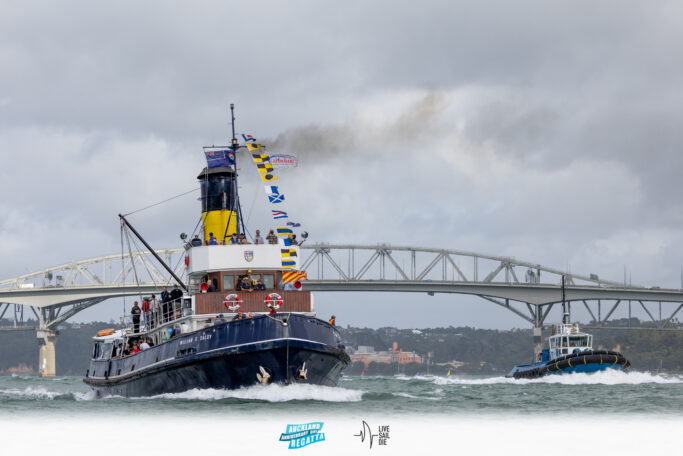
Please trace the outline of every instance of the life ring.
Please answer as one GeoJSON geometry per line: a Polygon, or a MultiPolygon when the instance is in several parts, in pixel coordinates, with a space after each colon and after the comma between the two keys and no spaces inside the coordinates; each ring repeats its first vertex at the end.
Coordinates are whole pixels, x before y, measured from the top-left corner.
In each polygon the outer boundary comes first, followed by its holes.
{"type": "Polygon", "coordinates": [[[107,329],[99,331],[97,334],[98,337],[107,336],[112,334],[116,331],[112,328],[108,329],[107,329]]]}
{"type": "Polygon", "coordinates": [[[283,304],[283,299],[279,294],[275,293],[270,293],[272,294],[269,294],[265,302],[266,302],[266,306],[272,308],[276,310],[281,308],[283,304]]]}
{"type": "Polygon", "coordinates": [[[238,294],[233,293],[228,295],[227,295],[224,301],[225,306],[230,310],[233,311],[240,309],[242,301],[238,294]]]}

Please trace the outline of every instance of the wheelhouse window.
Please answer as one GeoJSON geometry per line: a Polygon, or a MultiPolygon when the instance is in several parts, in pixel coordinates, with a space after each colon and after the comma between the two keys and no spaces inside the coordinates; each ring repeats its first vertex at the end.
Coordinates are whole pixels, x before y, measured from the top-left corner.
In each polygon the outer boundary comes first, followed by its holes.
{"type": "Polygon", "coordinates": [[[234,276],[230,275],[224,275],[223,278],[223,290],[234,290],[235,288],[235,281],[234,276]]]}
{"type": "Polygon", "coordinates": [[[584,347],[588,346],[588,336],[574,336],[569,338],[569,346],[572,347],[584,347]]]}
{"type": "Polygon", "coordinates": [[[99,358],[103,359],[107,359],[108,358],[112,351],[113,344],[111,343],[104,343],[102,347],[99,354],[99,358]]]}
{"type": "Polygon", "coordinates": [[[264,274],[263,278],[263,282],[266,288],[270,289],[274,288],[274,276],[271,274],[264,274]]]}

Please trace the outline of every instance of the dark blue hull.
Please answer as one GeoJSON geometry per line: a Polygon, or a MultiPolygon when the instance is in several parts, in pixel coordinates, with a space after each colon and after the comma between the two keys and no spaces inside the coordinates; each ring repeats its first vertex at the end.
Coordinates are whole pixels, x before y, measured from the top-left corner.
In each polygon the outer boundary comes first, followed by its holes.
{"type": "Polygon", "coordinates": [[[265,371],[272,383],[302,383],[335,386],[342,371],[349,364],[349,358],[345,351],[335,328],[317,319],[300,315],[289,315],[285,326],[281,320],[263,316],[214,326],[179,336],[142,352],[127,357],[92,361],[90,370],[84,380],[89,385],[100,395],[118,395],[126,397],[150,396],[167,393],[175,393],[198,388],[232,389],[259,384],[258,375],[265,371]]]}
{"type": "Polygon", "coordinates": [[[586,351],[577,353],[566,355],[551,361],[545,361],[524,365],[516,365],[506,377],[518,379],[531,379],[549,375],[569,373],[590,373],[610,369],[620,370],[624,371],[630,369],[630,362],[624,357],[620,353],[608,351],[586,351]]]}

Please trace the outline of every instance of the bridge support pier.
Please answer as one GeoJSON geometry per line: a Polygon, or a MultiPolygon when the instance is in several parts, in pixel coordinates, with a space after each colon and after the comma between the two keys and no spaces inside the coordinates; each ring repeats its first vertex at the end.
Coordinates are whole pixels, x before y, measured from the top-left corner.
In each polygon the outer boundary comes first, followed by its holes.
{"type": "Polygon", "coordinates": [[[57,332],[49,329],[38,329],[37,335],[40,348],[39,349],[39,377],[55,377],[56,373],[55,350],[55,345],[57,334],[57,332]]]}
{"type": "Polygon", "coordinates": [[[534,360],[536,360],[537,355],[542,351],[543,347],[543,325],[539,326],[534,326],[533,330],[534,352],[534,360]]]}

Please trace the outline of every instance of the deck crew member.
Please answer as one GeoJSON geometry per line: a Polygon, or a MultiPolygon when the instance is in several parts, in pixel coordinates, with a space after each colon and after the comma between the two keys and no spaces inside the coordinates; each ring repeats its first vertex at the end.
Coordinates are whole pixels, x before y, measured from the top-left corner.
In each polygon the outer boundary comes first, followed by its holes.
{"type": "Polygon", "coordinates": [[[336,316],[334,315],[332,315],[329,321],[329,324],[333,326],[336,326],[336,316]]]}
{"type": "Polygon", "coordinates": [[[133,322],[134,328],[134,333],[139,333],[140,321],[141,310],[140,308],[137,301],[135,301],[132,309],[131,310],[131,314],[133,322]]]}
{"type": "Polygon", "coordinates": [[[256,230],[254,240],[254,244],[264,244],[264,240],[260,233],[260,230],[256,230]]]}

